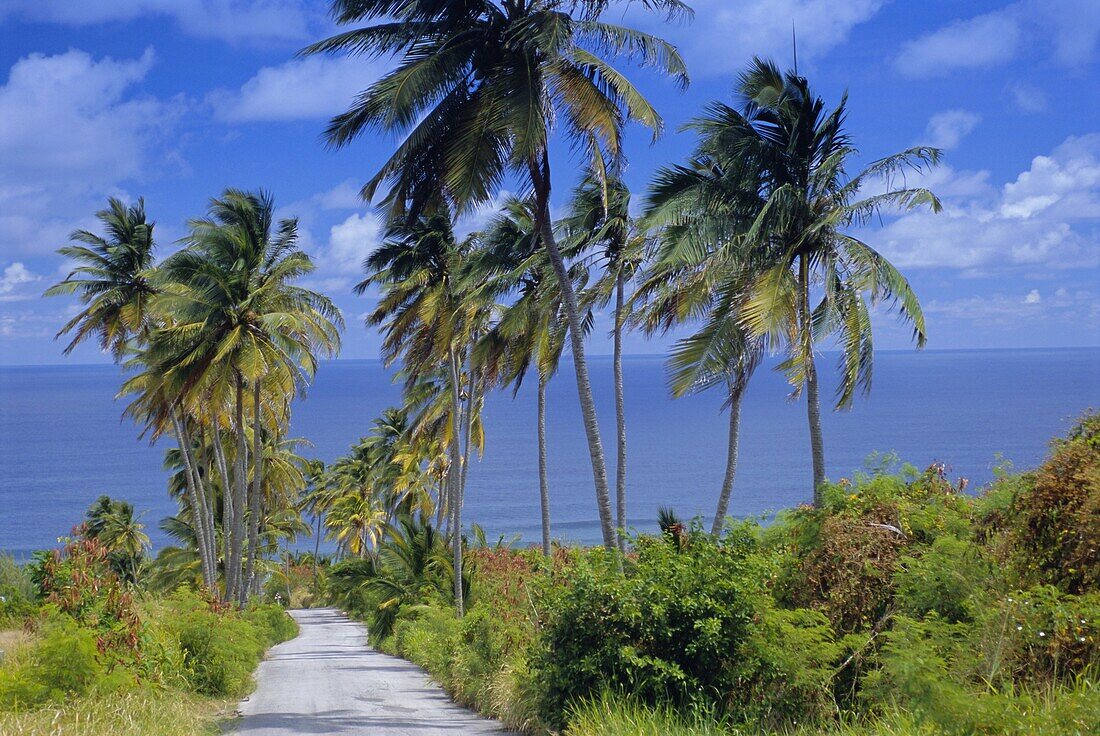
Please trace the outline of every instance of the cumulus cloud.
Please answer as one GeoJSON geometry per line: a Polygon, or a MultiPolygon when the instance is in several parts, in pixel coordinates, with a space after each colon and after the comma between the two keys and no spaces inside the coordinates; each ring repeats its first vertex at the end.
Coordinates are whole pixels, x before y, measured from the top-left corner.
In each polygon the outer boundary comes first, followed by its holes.
{"type": "Polygon", "coordinates": [[[67,176],[79,177],[83,181],[112,182],[134,174],[141,168],[145,145],[168,113],[162,102],[148,98],[124,99],[128,91],[145,77],[155,61],[151,47],[137,60],[116,60],[109,57],[97,60],[84,51],[74,50],[52,56],[34,53],[17,61],[10,69],[7,83],[0,89],[0,116],[5,122],[0,128],[0,156],[4,161],[4,180],[14,188],[25,188],[28,182],[56,182],[67,176]]]}
{"type": "Polygon", "coordinates": [[[29,298],[27,294],[14,293],[21,286],[39,281],[41,277],[31,272],[22,262],[16,261],[5,267],[0,277],[0,301],[11,301],[29,298]]]}
{"type": "Polygon", "coordinates": [[[323,14],[324,4],[298,0],[96,0],[92,2],[73,2],[69,0],[3,0],[0,4],[0,20],[7,16],[14,16],[31,21],[80,26],[133,21],[141,18],[166,17],[175,21],[184,32],[190,35],[228,41],[299,40],[308,36],[310,28],[317,24],[323,14]]]}
{"type": "Polygon", "coordinates": [[[1025,304],[1039,304],[1042,300],[1040,292],[1036,289],[1032,289],[1028,293],[1023,300],[1025,304]]]}
{"type": "Polygon", "coordinates": [[[945,111],[932,116],[926,128],[925,137],[923,144],[947,150],[956,148],[962,139],[976,128],[981,120],[981,116],[968,110],[956,109],[945,111]]]}
{"type": "Polygon", "coordinates": [[[324,270],[358,277],[362,270],[362,262],[381,244],[383,233],[383,226],[379,217],[369,213],[352,215],[330,229],[328,244],[321,255],[321,265],[324,270]]]}
{"type": "Polygon", "coordinates": [[[632,11],[631,22],[640,24],[677,44],[685,55],[693,75],[723,75],[738,70],[755,54],[771,56],[784,61],[792,57],[792,23],[796,32],[799,62],[813,61],[847,40],[852,29],[874,16],[885,0],[851,0],[841,3],[830,0],[693,0],[690,4],[695,11],[694,22],[678,26],[666,24],[659,15],[638,10],[632,11]]]}
{"type": "Polygon", "coordinates": [[[9,252],[55,249],[79,221],[69,213],[94,211],[103,193],[122,194],[119,187],[126,180],[140,178],[153,167],[155,145],[170,133],[184,106],[180,101],[164,101],[134,93],[156,61],[152,48],[136,59],[93,58],[89,53],[74,49],[56,55],[32,54],[15,61],[0,92],[0,161],[0,240],[9,252]]]}
{"type": "MultiPolygon", "coordinates": [[[[1100,265],[1100,237],[1095,226],[1100,218],[1100,133],[1068,139],[1049,155],[1035,157],[1027,170],[999,188],[967,185],[968,194],[955,191],[946,193],[929,181],[919,181],[945,196],[945,208],[941,214],[922,212],[901,216],[870,237],[901,267],[956,268],[981,272],[1020,266],[1049,269],[1087,268],[1100,265]]],[[[955,176],[974,181],[975,177],[964,172],[955,176]]],[[[976,181],[983,183],[988,179],[984,172],[976,181]]]]}
{"type": "Polygon", "coordinates": [[[998,66],[1024,53],[1037,53],[1064,65],[1072,66],[1086,64],[1094,57],[1100,33],[1100,4],[1092,0],[1022,0],[995,11],[956,21],[904,44],[894,63],[901,73],[911,77],[934,77],[961,70],[973,70],[998,66]]]}
{"type": "Polygon", "coordinates": [[[298,120],[327,118],[345,110],[353,100],[354,96],[376,80],[384,68],[381,63],[366,61],[361,58],[313,56],[303,59],[296,59],[277,66],[262,68],[236,91],[220,90],[210,95],[208,99],[218,117],[229,122],[298,120]]]}

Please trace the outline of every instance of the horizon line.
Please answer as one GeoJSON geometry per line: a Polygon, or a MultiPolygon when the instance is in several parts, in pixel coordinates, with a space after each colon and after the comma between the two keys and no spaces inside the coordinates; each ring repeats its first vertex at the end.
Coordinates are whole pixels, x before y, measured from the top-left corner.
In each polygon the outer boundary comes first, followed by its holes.
{"type": "MultiPolygon", "coordinates": [[[[1048,351],[1064,351],[1081,350],[1100,351],[1099,345],[1055,346],[1020,346],[933,348],[884,348],[875,350],[876,354],[895,354],[993,352],[1025,351],[1029,352],[1048,351]]],[[[0,369],[13,368],[89,367],[112,366],[117,365],[108,361],[93,362],[20,363],[0,363],[0,369]]],[[[381,363],[382,359],[377,357],[339,357],[319,360],[320,364],[363,362],[381,363]]],[[[624,353],[623,359],[668,357],[668,352],[654,352],[650,353],[624,353]]],[[[585,358],[613,358],[613,353],[588,353],[585,358]]],[[[572,355],[567,353],[562,355],[562,361],[572,361],[572,355]]],[[[820,350],[819,354],[835,354],[838,350],[820,350]]],[[[780,354],[776,353],[767,357],[774,357],[780,354]]]]}

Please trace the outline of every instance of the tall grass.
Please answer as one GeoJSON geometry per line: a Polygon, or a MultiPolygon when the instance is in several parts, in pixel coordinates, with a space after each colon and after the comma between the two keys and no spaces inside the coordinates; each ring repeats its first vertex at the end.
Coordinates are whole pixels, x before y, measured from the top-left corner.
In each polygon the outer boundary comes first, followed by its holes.
{"type": "Polygon", "coordinates": [[[140,690],[103,696],[74,699],[32,711],[16,712],[0,712],[0,734],[26,736],[208,736],[220,733],[219,719],[229,708],[229,702],[196,697],[177,691],[140,690]]]}

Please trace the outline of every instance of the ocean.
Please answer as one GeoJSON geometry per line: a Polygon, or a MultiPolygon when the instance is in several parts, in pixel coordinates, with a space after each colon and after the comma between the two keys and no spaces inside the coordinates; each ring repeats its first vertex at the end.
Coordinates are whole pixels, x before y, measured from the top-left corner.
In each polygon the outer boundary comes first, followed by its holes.
{"type": "MultiPolygon", "coordinates": [[[[1051,437],[1064,432],[1087,407],[1100,408],[1100,350],[1095,349],[878,352],[872,393],[849,411],[823,414],[828,476],[836,480],[862,470],[872,453],[892,453],[919,467],[943,462],[953,478],[966,478],[972,491],[991,481],[995,466],[1008,460],[1021,469],[1041,462],[1051,437]]],[[[167,542],[156,524],[176,510],[167,495],[162,459],[169,439],[151,447],[134,423],[121,417],[125,402],[113,399],[123,378],[119,368],[107,364],[0,368],[0,548],[22,558],[67,534],[97,495],[106,494],[133,502],[156,548],[167,542]]],[[[663,356],[630,356],[624,361],[628,443],[628,511],[631,527],[653,529],[659,506],[671,506],[683,517],[712,514],[724,468],[728,426],[719,391],[673,400],[668,394],[663,356]]],[[[789,402],[784,377],[763,367],[754,378],[743,403],[740,460],[730,510],[733,515],[762,515],[809,500],[810,464],[804,402],[789,402]]],[[[520,533],[525,544],[540,539],[534,381],[513,400],[510,391],[492,395],[485,406],[486,452],[470,466],[464,519],[482,526],[489,535],[520,533]]],[[[383,408],[399,402],[399,389],[378,361],[339,360],[323,364],[307,396],[295,405],[291,435],[311,441],[304,453],[330,462],[348,449],[383,408]]],[[[553,535],[566,541],[593,542],[600,540],[591,474],[571,364],[565,364],[549,386],[548,427],[553,535]]],[[[614,472],[614,417],[610,358],[594,357],[591,368],[611,479],[614,472]]],[[[833,357],[826,354],[819,365],[830,397],[833,357]]]]}

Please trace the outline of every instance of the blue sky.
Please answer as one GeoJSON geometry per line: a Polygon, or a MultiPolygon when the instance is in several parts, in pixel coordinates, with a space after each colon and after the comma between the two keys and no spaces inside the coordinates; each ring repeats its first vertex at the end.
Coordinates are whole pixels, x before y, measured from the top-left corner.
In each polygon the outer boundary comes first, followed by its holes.
{"type": "MultiPolygon", "coordinates": [[[[712,98],[729,100],[733,77],[754,53],[790,63],[790,25],[797,26],[800,69],[831,103],[848,89],[850,132],[867,161],[921,142],[945,148],[945,164],[922,181],[944,198],[945,213],[892,216],[861,234],[907,272],[925,307],[931,348],[1100,346],[1100,3],[1090,0],[994,2],[847,0],[694,0],[695,21],[671,26],[622,8],[608,14],[664,34],[682,49],[693,78],[687,93],[639,71],[633,74],[666,118],[666,133],[654,146],[642,131],[631,132],[628,182],[640,192],[657,166],[684,158],[694,141],[677,129],[712,98]]],[[[390,139],[368,137],[337,153],[325,149],[318,139],[325,122],[383,70],[386,63],[336,58],[294,59],[295,50],[334,31],[325,3],[295,0],[0,0],[0,364],[106,361],[91,345],[66,360],[52,334],[77,307],[64,299],[38,296],[67,271],[55,252],[74,228],[89,228],[108,196],[144,197],[157,226],[162,255],[184,234],[184,223],[226,186],[270,188],[284,214],[301,217],[305,247],[319,264],[310,284],[333,295],[349,320],[343,357],[376,357],[378,338],[360,323],[372,299],[351,294],[362,258],[377,244],[378,221],[355,195],[395,143],[390,139]]],[[[906,348],[908,332],[886,316],[876,323],[878,347],[906,348]]],[[[555,157],[557,207],[580,168],[564,151],[555,157]]],[[[668,342],[629,338],[629,352],[663,352],[668,342]]],[[[609,352],[602,329],[592,340],[593,353],[609,352]]]]}

